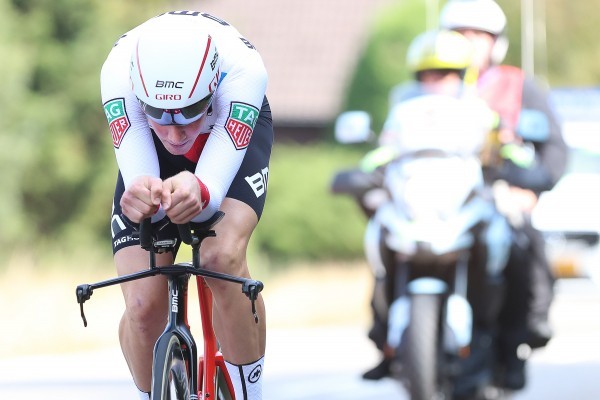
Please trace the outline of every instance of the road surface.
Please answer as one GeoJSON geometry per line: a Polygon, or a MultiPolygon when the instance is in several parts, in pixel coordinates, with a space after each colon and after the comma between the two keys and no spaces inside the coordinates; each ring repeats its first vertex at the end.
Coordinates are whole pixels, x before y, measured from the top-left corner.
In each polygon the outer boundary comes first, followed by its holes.
{"type": "MultiPolygon", "coordinates": [[[[306,329],[276,329],[269,332],[264,381],[264,400],[352,400],[357,399],[399,400],[407,398],[402,389],[390,380],[375,383],[362,381],[359,374],[377,361],[377,354],[365,336],[365,327],[353,325],[349,326],[325,326],[306,329]]],[[[535,352],[529,363],[529,383],[527,389],[515,396],[515,400],[562,400],[566,399],[589,400],[600,400],[600,291],[590,280],[559,280],[557,287],[557,298],[552,311],[552,319],[557,335],[545,349],[535,352]]],[[[42,398],[46,400],[72,400],[138,399],[118,347],[87,353],[12,358],[0,360],[0,400],[20,400],[42,398]]],[[[5,335],[10,326],[4,324],[5,335]]]]}

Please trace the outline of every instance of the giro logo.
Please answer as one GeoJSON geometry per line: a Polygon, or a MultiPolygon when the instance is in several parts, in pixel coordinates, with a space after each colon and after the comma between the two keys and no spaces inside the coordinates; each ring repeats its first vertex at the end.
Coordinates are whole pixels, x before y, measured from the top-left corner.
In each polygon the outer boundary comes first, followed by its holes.
{"type": "Polygon", "coordinates": [[[251,176],[246,176],[245,179],[252,189],[255,194],[257,198],[264,194],[266,190],[268,181],[268,172],[269,170],[267,167],[256,173],[251,176]]]}
{"type": "Polygon", "coordinates": [[[239,150],[246,148],[249,144],[252,133],[258,118],[259,110],[253,106],[245,103],[235,102],[231,102],[229,116],[225,124],[225,127],[236,149],[239,150]]]}
{"type": "Polygon", "coordinates": [[[181,100],[182,96],[178,94],[177,95],[165,94],[156,94],[155,97],[158,100],[181,100]]]}
{"type": "Polygon", "coordinates": [[[251,383],[256,383],[260,378],[262,374],[262,366],[259,364],[250,372],[247,378],[247,380],[251,383]]]}
{"type": "Polygon", "coordinates": [[[131,125],[128,117],[126,111],[124,98],[117,98],[108,101],[103,105],[106,117],[108,121],[113,141],[114,148],[119,148],[125,134],[127,132],[131,125]]]}

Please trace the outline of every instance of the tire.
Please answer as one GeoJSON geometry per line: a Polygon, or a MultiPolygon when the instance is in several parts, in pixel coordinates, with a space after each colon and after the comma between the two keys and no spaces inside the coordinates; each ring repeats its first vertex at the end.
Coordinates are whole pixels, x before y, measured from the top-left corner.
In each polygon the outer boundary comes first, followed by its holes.
{"type": "Polygon", "coordinates": [[[155,358],[153,367],[151,400],[190,400],[190,386],[191,378],[189,374],[187,358],[182,349],[180,341],[176,335],[173,334],[169,336],[162,337],[156,345],[155,358]]]}
{"type": "Polygon", "coordinates": [[[406,345],[404,349],[406,360],[406,372],[411,400],[428,400],[449,398],[439,383],[440,381],[438,374],[440,370],[439,362],[440,318],[441,307],[439,295],[419,294],[411,296],[410,322],[406,332],[406,345]]]}

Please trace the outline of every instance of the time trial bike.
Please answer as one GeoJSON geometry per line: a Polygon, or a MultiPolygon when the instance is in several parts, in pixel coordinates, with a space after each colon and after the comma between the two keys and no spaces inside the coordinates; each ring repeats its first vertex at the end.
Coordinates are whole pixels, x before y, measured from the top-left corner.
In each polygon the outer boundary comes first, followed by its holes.
{"type": "Polygon", "coordinates": [[[212,323],[212,294],[205,278],[222,280],[240,284],[243,292],[251,301],[251,310],[257,323],[258,319],[255,303],[264,286],[261,281],[210,271],[202,268],[200,261],[200,245],[205,238],[217,236],[213,228],[225,214],[219,211],[210,219],[202,223],[190,223],[178,226],[181,241],[191,246],[193,254],[192,261],[163,266],[156,266],[156,254],[175,248],[178,239],[156,240],[155,231],[161,227],[153,227],[149,219],[142,221],[139,230],[136,234],[140,240],[141,247],[149,252],[149,269],[96,283],[77,285],[76,293],[84,326],[88,326],[82,305],[92,296],[94,290],[105,287],[158,275],[165,275],[168,281],[168,296],[169,312],[166,327],[154,346],[152,374],[151,400],[235,400],[234,389],[215,335],[212,323]],[[196,278],[204,348],[203,354],[199,356],[196,344],[189,325],[187,301],[189,279],[193,274],[196,278]]]}

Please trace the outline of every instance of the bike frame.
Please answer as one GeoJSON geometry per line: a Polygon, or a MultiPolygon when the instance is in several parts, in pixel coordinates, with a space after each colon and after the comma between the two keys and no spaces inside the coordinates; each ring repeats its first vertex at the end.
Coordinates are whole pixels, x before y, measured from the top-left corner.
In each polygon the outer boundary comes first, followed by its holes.
{"type": "Polygon", "coordinates": [[[201,315],[201,321],[204,340],[204,351],[199,363],[200,369],[198,372],[198,382],[202,382],[201,390],[199,394],[199,398],[214,399],[217,394],[212,392],[215,385],[215,379],[209,380],[209,377],[217,377],[217,368],[223,371],[227,385],[232,396],[235,400],[235,395],[233,385],[225,364],[224,358],[219,349],[212,323],[212,293],[204,278],[196,277],[201,315]]]}
{"type": "Polygon", "coordinates": [[[212,293],[206,282],[205,278],[201,276],[196,276],[196,280],[203,338],[203,355],[198,358],[196,342],[193,337],[188,320],[188,285],[190,275],[185,272],[189,266],[183,263],[160,268],[172,268],[183,267],[183,274],[178,276],[171,275],[168,279],[170,311],[166,329],[156,342],[160,341],[162,337],[168,338],[172,334],[176,334],[184,345],[189,353],[190,360],[199,360],[188,366],[191,376],[198,377],[190,383],[190,392],[197,393],[198,399],[209,399],[218,398],[215,392],[215,382],[217,375],[217,367],[223,371],[230,392],[235,399],[233,386],[215,335],[212,323],[212,308],[213,302],[212,293]]]}
{"type": "MultiPolygon", "coordinates": [[[[191,399],[218,399],[218,393],[215,393],[218,371],[222,371],[225,381],[233,399],[235,399],[234,389],[213,328],[213,296],[205,278],[224,280],[242,285],[242,290],[251,301],[255,320],[258,321],[255,306],[255,301],[263,286],[262,282],[246,278],[211,271],[201,268],[199,250],[202,239],[216,235],[210,228],[221,218],[222,214],[217,218],[213,218],[196,231],[196,235],[191,235],[188,227],[188,234],[180,230],[183,241],[191,245],[193,250],[193,261],[163,266],[156,266],[156,253],[162,248],[167,248],[174,245],[175,241],[157,241],[143,237],[143,228],[139,238],[143,247],[150,251],[149,269],[92,284],[77,285],[76,293],[84,326],[88,324],[83,309],[83,303],[90,298],[94,290],[105,287],[158,275],[166,275],[168,282],[168,292],[169,308],[168,319],[165,329],[156,341],[157,345],[163,338],[167,339],[174,334],[180,339],[182,345],[189,354],[190,365],[187,365],[191,378],[190,387],[191,399]],[[188,285],[191,274],[196,277],[201,325],[203,336],[203,355],[199,357],[196,344],[188,320],[188,285]],[[153,244],[147,245],[148,240],[153,244]]],[[[156,356],[156,345],[153,358],[156,356]]]]}

